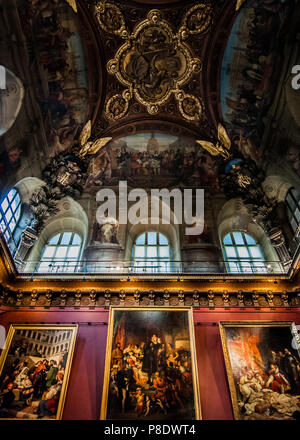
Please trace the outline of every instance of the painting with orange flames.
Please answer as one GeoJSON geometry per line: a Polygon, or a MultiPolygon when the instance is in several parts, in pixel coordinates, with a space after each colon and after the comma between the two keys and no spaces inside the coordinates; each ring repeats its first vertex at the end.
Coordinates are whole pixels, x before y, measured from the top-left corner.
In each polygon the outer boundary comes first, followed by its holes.
{"type": "Polygon", "coordinates": [[[235,418],[242,420],[277,420],[298,418],[300,413],[300,365],[299,336],[295,324],[290,322],[255,322],[220,322],[220,329],[227,373],[235,418]]]}

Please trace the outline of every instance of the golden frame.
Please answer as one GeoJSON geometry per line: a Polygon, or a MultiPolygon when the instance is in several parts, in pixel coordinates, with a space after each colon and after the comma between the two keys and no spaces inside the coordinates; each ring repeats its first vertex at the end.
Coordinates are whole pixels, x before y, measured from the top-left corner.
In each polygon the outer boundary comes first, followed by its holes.
{"type": "Polygon", "coordinates": [[[154,307],[156,308],[146,307],[135,308],[129,307],[117,307],[111,307],[109,317],[109,322],[107,338],[106,351],[104,378],[102,392],[102,400],[100,416],[100,420],[106,420],[108,396],[110,377],[110,370],[112,349],[113,337],[113,328],[115,315],[115,311],[123,311],[146,312],[169,311],[185,312],[188,314],[189,330],[189,337],[191,356],[193,383],[193,390],[195,414],[195,419],[201,421],[202,417],[200,401],[200,396],[196,358],[195,339],[193,321],[192,308],[188,307],[154,307]]]}
{"type": "MultiPolygon", "coordinates": [[[[10,348],[16,331],[19,330],[64,330],[72,332],[69,348],[67,360],[65,368],[65,372],[58,405],[56,414],[55,419],[50,420],[61,420],[63,412],[68,385],[71,368],[75,346],[76,339],[78,328],[78,324],[11,324],[6,338],[5,345],[0,357],[0,377],[5,365],[10,348]]],[[[9,420],[24,420],[26,419],[9,418],[9,420]]],[[[35,420],[34,418],[29,420],[35,420]]]]}
{"type": "MultiPolygon", "coordinates": [[[[286,327],[290,328],[291,332],[291,339],[293,338],[296,342],[299,348],[300,346],[300,340],[296,326],[294,322],[290,321],[220,321],[219,326],[222,345],[226,369],[230,392],[234,416],[235,420],[243,420],[240,413],[239,409],[237,393],[233,372],[230,359],[229,349],[228,349],[226,333],[225,329],[232,327],[275,327],[286,327]]],[[[298,348],[299,357],[300,355],[300,349],[298,348]]]]}

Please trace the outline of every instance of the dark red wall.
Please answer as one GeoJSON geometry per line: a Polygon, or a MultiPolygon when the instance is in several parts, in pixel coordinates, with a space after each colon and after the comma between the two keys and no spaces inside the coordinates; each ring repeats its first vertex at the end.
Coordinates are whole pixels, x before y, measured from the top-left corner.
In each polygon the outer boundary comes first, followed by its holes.
{"type": "MultiPolygon", "coordinates": [[[[53,310],[49,311],[41,310],[27,311],[20,310],[4,312],[0,317],[0,323],[8,329],[10,323],[78,323],[79,327],[67,395],[64,410],[63,419],[69,420],[74,419],[98,419],[100,414],[103,378],[105,361],[108,314],[108,310],[96,311],[53,310]]],[[[194,312],[195,335],[202,415],[204,420],[225,419],[233,419],[230,396],[227,380],[218,325],[214,325],[220,321],[264,320],[283,321],[293,321],[300,325],[300,311],[259,311],[248,311],[202,310],[194,312]]]]}

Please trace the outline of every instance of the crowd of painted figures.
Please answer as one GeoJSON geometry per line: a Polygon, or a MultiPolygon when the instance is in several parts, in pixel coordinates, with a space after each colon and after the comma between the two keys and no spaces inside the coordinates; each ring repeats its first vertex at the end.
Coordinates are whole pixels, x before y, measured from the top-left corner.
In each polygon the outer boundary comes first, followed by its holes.
{"type": "MultiPolygon", "coordinates": [[[[263,119],[266,115],[267,109],[270,102],[272,87],[277,82],[273,79],[275,64],[279,61],[274,55],[275,51],[281,51],[280,45],[283,40],[280,36],[284,31],[284,27],[292,10],[290,0],[283,0],[279,2],[275,0],[266,0],[262,1],[252,0],[247,3],[250,12],[248,14],[249,19],[240,25],[244,27],[238,32],[239,42],[239,48],[237,51],[237,58],[242,65],[237,66],[241,73],[239,80],[235,81],[236,86],[237,85],[234,96],[226,96],[226,102],[230,110],[227,113],[227,117],[233,128],[240,130],[246,138],[251,138],[255,143],[259,144],[261,134],[264,129],[264,124],[263,119]],[[245,35],[246,31],[248,35],[245,41],[245,35]],[[275,38],[270,38],[271,34],[275,38]]],[[[233,73],[235,76],[237,67],[233,66],[233,73]]]]}
{"type": "Polygon", "coordinates": [[[295,411],[299,411],[300,407],[300,361],[293,355],[289,349],[285,348],[284,350],[276,352],[271,350],[271,355],[266,366],[261,366],[257,365],[252,369],[247,367],[241,368],[240,377],[238,383],[238,387],[240,394],[240,398],[239,403],[241,412],[247,416],[255,416],[261,414],[268,415],[271,419],[273,415],[277,418],[278,414],[284,417],[291,417],[295,411]]]}
{"type": "Polygon", "coordinates": [[[185,151],[181,148],[174,148],[170,147],[163,151],[143,151],[145,152],[131,151],[125,147],[113,149],[108,147],[92,160],[89,171],[89,178],[87,179],[86,186],[96,186],[113,183],[115,178],[137,182],[142,178],[146,179],[155,176],[170,178],[192,183],[202,184],[203,187],[218,187],[218,171],[216,165],[210,156],[204,153],[199,149],[194,150],[189,149],[185,151]]]}
{"type": "Polygon", "coordinates": [[[109,417],[117,417],[121,418],[125,416],[132,417],[148,418],[163,416],[168,417],[175,413],[183,415],[193,411],[193,385],[190,350],[182,348],[175,349],[172,344],[164,342],[154,333],[150,340],[137,344],[130,343],[123,348],[118,341],[112,352],[111,370],[109,396],[109,417]]]}
{"type": "MultiPolygon", "coordinates": [[[[58,360],[53,359],[49,357],[26,356],[26,352],[21,352],[17,349],[7,357],[12,361],[3,371],[1,376],[0,399],[0,418],[4,418],[11,417],[18,418],[20,413],[26,418],[44,418],[42,417],[53,418],[56,414],[59,401],[62,384],[64,379],[65,369],[68,353],[61,354],[58,360]]],[[[41,355],[37,352],[36,355],[41,355]]]]}
{"type": "Polygon", "coordinates": [[[40,89],[39,103],[43,113],[50,116],[48,122],[49,138],[51,153],[53,155],[70,149],[75,135],[81,122],[81,114],[87,99],[87,90],[78,86],[77,73],[74,64],[74,56],[70,49],[70,38],[76,34],[68,28],[68,22],[62,20],[73,13],[66,2],[58,0],[26,0],[27,7],[24,11],[23,21],[29,40],[32,34],[32,45],[35,56],[32,63],[37,62],[41,67],[39,71],[44,80],[42,81],[44,90],[40,89]]]}

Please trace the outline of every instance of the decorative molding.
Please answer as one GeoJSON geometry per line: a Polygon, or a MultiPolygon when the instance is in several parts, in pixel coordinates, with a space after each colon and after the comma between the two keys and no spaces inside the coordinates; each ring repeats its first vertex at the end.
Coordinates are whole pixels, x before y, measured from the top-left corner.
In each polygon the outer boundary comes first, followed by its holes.
{"type": "Polygon", "coordinates": [[[272,310],[277,309],[287,309],[300,308],[300,292],[296,291],[290,292],[285,291],[281,292],[265,291],[236,291],[232,292],[224,290],[217,291],[211,290],[207,291],[174,289],[162,290],[141,290],[137,289],[133,290],[129,289],[113,290],[98,290],[92,289],[87,291],[77,290],[74,291],[62,290],[58,292],[49,290],[40,291],[36,289],[30,291],[22,291],[12,292],[2,291],[0,297],[0,306],[12,308],[28,307],[33,308],[70,308],[79,309],[108,307],[112,305],[117,306],[136,306],[137,308],[146,304],[153,307],[164,306],[190,306],[200,309],[223,309],[227,310],[248,308],[257,310],[266,309],[272,310]]]}
{"type": "Polygon", "coordinates": [[[94,14],[99,27],[108,34],[119,36],[124,42],[118,49],[115,54],[107,63],[107,71],[119,81],[126,88],[107,99],[105,110],[106,118],[111,121],[116,121],[126,116],[129,110],[129,103],[133,98],[147,110],[150,115],[156,115],[172,96],[176,99],[181,116],[188,121],[197,121],[202,118],[204,111],[204,105],[200,97],[185,92],[182,87],[190,81],[195,73],[199,73],[202,68],[202,61],[194,56],[192,48],[186,41],[189,36],[197,35],[202,36],[210,29],[212,22],[213,10],[209,2],[195,5],[187,11],[182,20],[179,29],[175,32],[170,22],[165,18],[160,10],[154,9],[148,12],[147,18],[139,22],[132,33],[128,29],[125,16],[119,7],[111,2],[100,1],[94,8],[94,14]]]}

